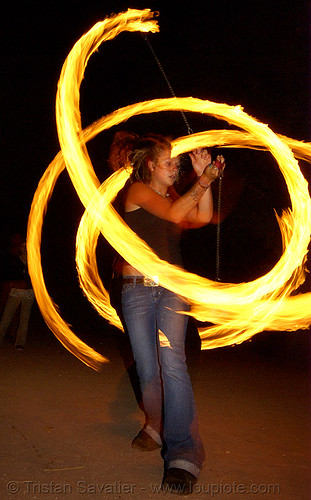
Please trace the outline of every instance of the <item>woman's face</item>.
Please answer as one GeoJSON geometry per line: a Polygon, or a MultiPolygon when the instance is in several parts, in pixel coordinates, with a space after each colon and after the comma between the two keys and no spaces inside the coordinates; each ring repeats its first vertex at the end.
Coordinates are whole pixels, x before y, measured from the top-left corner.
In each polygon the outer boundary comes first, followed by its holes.
{"type": "Polygon", "coordinates": [[[169,149],[166,149],[161,152],[155,162],[150,162],[151,164],[150,169],[152,178],[167,185],[173,185],[177,178],[179,170],[179,158],[171,158],[171,153],[169,149]]]}

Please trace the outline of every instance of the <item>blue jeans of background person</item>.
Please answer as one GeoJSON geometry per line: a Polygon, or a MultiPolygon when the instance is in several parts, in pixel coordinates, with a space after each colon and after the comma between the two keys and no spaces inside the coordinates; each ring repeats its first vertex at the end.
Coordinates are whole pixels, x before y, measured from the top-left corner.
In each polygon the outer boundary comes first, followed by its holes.
{"type": "Polygon", "coordinates": [[[151,429],[150,436],[164,438],[163,455],[167,467],[177,467],[182,468],[198,476],[205,457],[203,445],[199,435],[197,414],[192,387],[186,364],[185,353],[185,336],[188,317],[184,314],[179,314],[175,311],[189,311],[189,306],[182,298],[170,291],[160,286],[146,286],[139,284],[125,283],[122,289],[122,310],[128,333],[139,377],[146,420],[147,429],[151,429]]]}

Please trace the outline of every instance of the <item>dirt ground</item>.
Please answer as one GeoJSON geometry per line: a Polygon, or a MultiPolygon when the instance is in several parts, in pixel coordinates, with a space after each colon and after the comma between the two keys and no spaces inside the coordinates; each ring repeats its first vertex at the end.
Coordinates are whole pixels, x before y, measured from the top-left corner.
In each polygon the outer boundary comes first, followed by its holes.
{"type": "MultiPolygon", "coordinates": [[[[171,494],[159,492],[163,470],[163,465],[159,450],[145,454],[130,448],[130,441],[143,424],[143,415],[137,404],[130,380],[119,351],[120,337],[110,333],[102,341],[102,352],[112,361],[99,372],[94,371],[83,364],[65,350],[46,327],[39,313],[35,311],[32,317],[27,345],[23,352],[17,351],[8,338],[0,348],[1,446],[1,474],[0,499],[53,499],[76,500],[85,498],[102,499],[134,499],[175,498],[171,494]]],[[[202,436],[206,449],[207,461],[191,499],[255,499],[310,500],[310,387],[309,342],[308,331],[290,334],[264,334],[255,341],[239,346],[201,352],[199,360],[197,353],[189,354],[189,367],[194,383],[202,436]]]]}

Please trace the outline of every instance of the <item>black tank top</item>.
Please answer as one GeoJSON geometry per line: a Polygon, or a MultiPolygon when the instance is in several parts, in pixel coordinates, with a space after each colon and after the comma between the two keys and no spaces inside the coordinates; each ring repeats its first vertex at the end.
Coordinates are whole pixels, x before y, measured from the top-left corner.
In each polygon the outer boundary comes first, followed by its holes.
{"type": "Polygon", "coordinates": [[[124,219],[127,225],[142,239],[149,245],[160,258],[172,264],[177,265],[182,267],[182,261],[180,249],[180,245],[181,231],[178,225],[155,216],[142,208],[140,208],[133,211],[124,213],[124,219]]]}

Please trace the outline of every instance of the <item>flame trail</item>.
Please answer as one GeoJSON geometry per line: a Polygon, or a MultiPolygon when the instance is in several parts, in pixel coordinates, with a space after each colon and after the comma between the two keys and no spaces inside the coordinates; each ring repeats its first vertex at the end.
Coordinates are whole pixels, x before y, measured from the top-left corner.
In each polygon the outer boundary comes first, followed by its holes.
{"type": "Polygon", "coordinates": [[[204,349],[242,342],[262,330],[295,330],[308,327],[311,323],[311,293],[290,296],[305,279],[304,268],[311,231],[311,203],[306,182],[294,156],[309,161],[311,157],[311,145],[274,134],[268,127],[246,114],[240,106],[231,106],[193,98],[157,99],[127,106],[102,118],[83,131],[79,108],[79,89],[89,57],[103,41],[110,40],[123,31],[159,31],[149,9],[143,11],[129,10],[98,23],[76,43],[65,62],[60,77],[56,102],[57,126],[62,152],[57,155],[42,178],[35,194],[29,218],[27,242],[29,270],[39,307],[47,324],[67,349],[92,368],[97,369],[106,359],[79,340],[60,316],[45,287],[40,256],[41,231],[45,212],[59,174],[66,167],[78,195],[86,210],[79,227],[76,245],[76,261],[80,283],[84,292],[97,311],[113,325],[122,328],[120,320],[110,304],[109,296],[102,283],[97,268],[95,252],[100,231],[110,244],[133,266],[145,275],[157,275],[161,285],[187,298],[191,304],[191,314],[201,321],[209,321],[214,325],[200,331],[204,349]],[[278,219],[283,241],[283,253],[279,261],[269,273],[249,283],[233,284],[217,283],[188,272],[160,260],[140,238],[127,227],[110,204],[129,176],[125,170],[114,173],[100,186],[87,151],[86,142],[101,132],[136,115],[171,110],[196,112],[208,114],[244,130],[217,130],[195,134],[174,141],[172,154],[176,155],[203,146],[245,147],[270,151],[278,163],[287,185],[293,208],[285,212],[278,219]]]}

